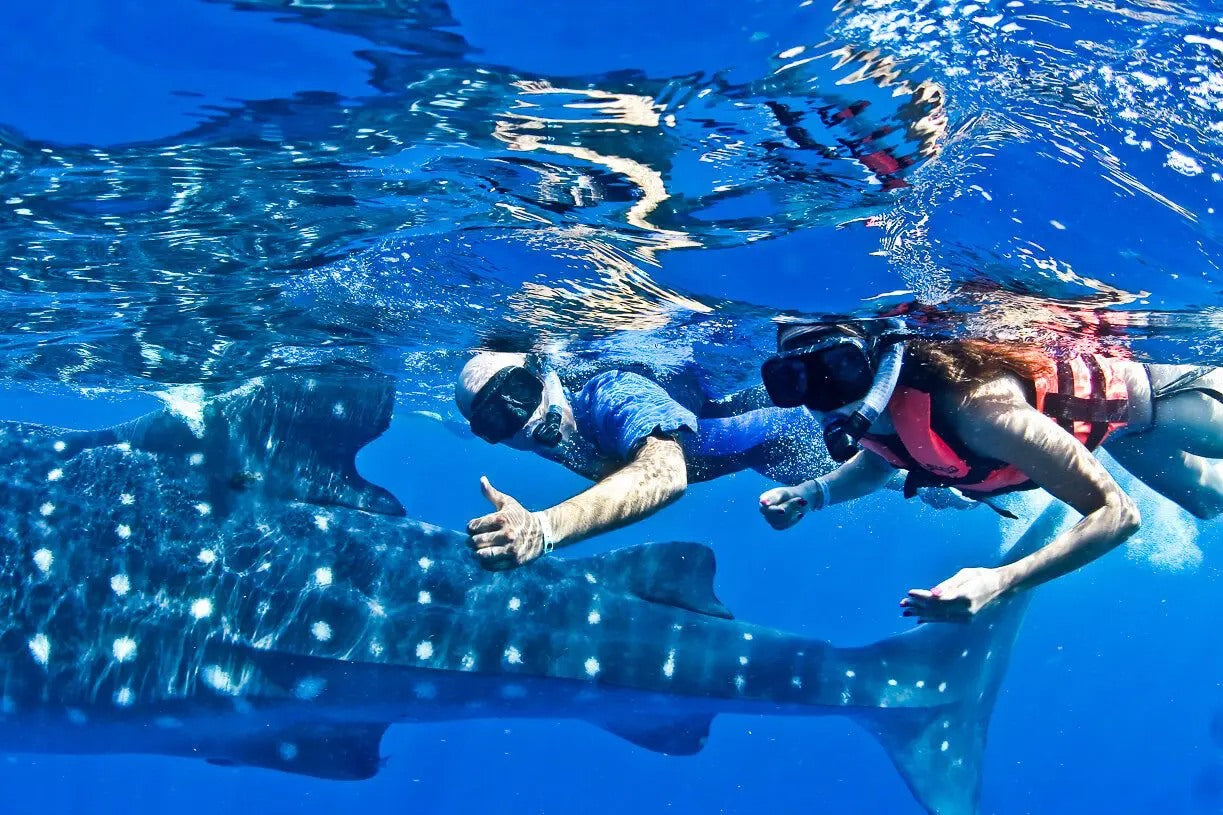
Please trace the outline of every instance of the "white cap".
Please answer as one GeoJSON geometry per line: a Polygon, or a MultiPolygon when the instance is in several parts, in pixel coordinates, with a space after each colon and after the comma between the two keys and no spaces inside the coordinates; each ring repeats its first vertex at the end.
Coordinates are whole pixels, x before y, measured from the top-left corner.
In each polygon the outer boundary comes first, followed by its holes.
{"type": "Polygon", "coordinates": [[[459,411],[465,418],[470,419],[469,413],[471,404],[475,396],[494,375],[505,368],[516,366],[525,366],[527,355],[518,353],[492,352],[481,352],[468,361],[461,370],[455,384],[455,398],[459,411]]]}

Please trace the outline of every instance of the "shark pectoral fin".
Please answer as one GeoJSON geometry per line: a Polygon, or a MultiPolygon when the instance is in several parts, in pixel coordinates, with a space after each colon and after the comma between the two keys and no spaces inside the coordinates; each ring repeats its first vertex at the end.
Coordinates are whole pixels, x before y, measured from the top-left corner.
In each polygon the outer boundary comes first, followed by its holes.
{"type": "Polygon", "coordinates": [[[228,497],[247,490],[266,497],[348,507],[390,515],[404,515],[403,507],[391,493],[366,481],[356,470],[356,453],[388,428],[394,402],[394,389],[390,378],[368,372],[340,370],[311,377],[276,374],[255,379],[231,391],[153,415],[114,429],[115,434],[142,450],[185,458],[186,451],[198,451],[200,464],[212,478],[213,504],[219,511],[228,497]]]}
{"type": "Polygon", "coordinates": [[[333,780],[362,780],[375,776],[381,767],[380,742],[388,726],[385,722],[365,725],[314,725],[293,727],[226,744],[223,755],[207,758],[208,763],[223,766],[250,766],[333,780]]]}
{"type": "Polygon", "coordinates": [[[632,743],[658,753],[669,755],[692,755],[698,753],[704,746],[708,738],[712,715],[693,715],[685,717],[651,717],[645,720],[594,721],[597,726],[632,743]]]}
{"type": "Polygon", "coordinates": [[[598,572],[607,584],[620,586],[646,601],[682,608],[701,614],[732,620],[734,615],[715,597],[713,586],[715,567],[714,552],[704,545],[684,542],[669,542],[635,546],[617,550],[591,559],[595,564],[592,570],[598,572]]]}

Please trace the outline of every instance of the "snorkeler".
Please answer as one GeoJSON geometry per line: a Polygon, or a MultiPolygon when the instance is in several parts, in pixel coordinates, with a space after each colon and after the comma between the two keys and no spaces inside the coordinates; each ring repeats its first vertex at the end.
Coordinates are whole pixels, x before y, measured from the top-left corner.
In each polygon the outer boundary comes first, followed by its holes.
{"type": "Polygon", "coordinates": [[[1151,365],[1089,353],[1056,360],[1035,347],[971,341],[937,341],[906,336],[889,320],[879,330],[860,324],[782,325],[778,331],[778,355],[763,363],[762,376],[771,400],[780,407],[806,406],[821,419],[830,455],[844,463],[833,472],[800,485],[769,490],[760,497],[761,512],[772,527],[783,530],[797,523],[807,511],[853,500],[877,490],[896,469],[907,470],[906,496],[919,485],[942,484],[979,498],[1040,486],[1084,515],[1076,525],[1033,554],[999,568],[967,568],[930,590],[912,589],[902,603],[906,614],[922,621],[966,621],[995,600],[1068,573],[1104,554],[1130,536],[1141,523],[1137,508],[1090,451],[1102,446],[1131,474],[1199,518],[1210,519],[1223,512],[1223,461],[1223,421],[1223,369],[1182,365],[1151,365]]]}
{"type": "Polygon", "coordinates": [[[690,484],[750,468],[783,483],[796,483],[826,469],[825,458],[811,439],[820,429],[808,412],[767,406],[726,417],[701,419],[673,398],[659,383],[635,373],[612,369],[594,376],[575,394],[567,393],[555,372],[543,370],[536,359],[520,354],[486,352],[474,356],[463,368],[456,384],[456,403],[475,434],[489,443],[500,443],[542,455],[596,482],[591,488],[551,508],[533,513],[482,478],[482,490],[497,511],[469,522],[470,544],[482,565],[495,569],[514,568],[560,547],[643,518],[679,498],[690,484]]]}

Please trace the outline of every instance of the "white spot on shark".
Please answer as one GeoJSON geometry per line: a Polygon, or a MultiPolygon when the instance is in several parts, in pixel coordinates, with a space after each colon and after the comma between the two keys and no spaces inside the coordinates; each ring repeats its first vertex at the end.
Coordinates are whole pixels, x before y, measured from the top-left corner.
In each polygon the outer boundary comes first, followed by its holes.
{"type": "Polygon", "coordinates": [[[915,687],[919,689],[924,688],[925,686],[925,681],[923,680],[917,680],[915,683],[915,687]]]}
{"type": "Polygon", "coordinates": [[[887,684],[892,687],[894,687],[898,685],[898,681],[896,679],[892,678],[887,680],[887,684]]]}
{"type": "Polygon", "coordinates": [[[317,585],[321,587],[325,587],[331,585],[333,581],[333,574],[331,569],[327,567],[320,567],[314,571],[314,580],[317,585]]]}
{"type": "Polygon", "coordinates": [[[741,666],[745,666],[748,664],[749,660],[747,656],[739,656],[739,663],[741,666]]]}
{"type": "Polygon", "coordinates": [[[130,453],[131,447],[130,443],[126,442],[121,442],[115,445],[116,449],[123,453],[130,453]]]}
{"type": "Polygon", "coordinates": [[[742,638],[746,641],[751,641],[755,638],[754,637],[752,633],[744,633],[742,638]]]}
{"type": "Polygon", "coordinates": [[[213,605],[211,599],[207,598],[198,598],[191,604],[191,613],[194,618],[198,620],[209,617],[213,612],[213,605]]]}
{"type": "Polygon", "coordinates": [[[375,657],[380,657],[384,651],[384,646],[379,640],[371,640],[368,647],[370,654],[375,657]]]}
{"type": "Polygon", "coordinates": [[[430,558],[426,557],[421,557],[418,562],[419,567],[424,571],[428,571],[434,563],[430,558]]]}
{"type": "Polygon", "coordinates": [[[111,577],[110,584],[112,591],[119,596],[123,596],[127,594],[130,589],[130,580],[126,574],[116,574],[111,577]]]}
{"type": "Polygon", "coordinates": [[[794,688],[801,689],[803,686],[802,678],[798,676],[794,676],[791,680],[791,683],[794,688]]]}
{"type": "Polygon", "coordinates": [[[124,687],[115,692],[113,699],[115,705],[122,707],[130,706],[134,700],[134,693],[130,687],[124,687]]]}
{"type": "Polygon", "coordinates": [[[28,646],[36,662],[44,666],[48,664],[51,645],[49,640],[45,634],[39,633],[30,639],[28,646]]]}
{"type": "Polygon", "coordinates": [[[130,538],[131,530],[129,526],[125,524],[119,524],[115,530],[117,536],[121,539],[126,539],[130,538]]]}
{"type": "Polygon", "coordinates": [[[41,548],[33,554],[34,563],[42,573],[48,573],[53,563],[54,559],[53,553],[49,549],[41,548]]]}
{"type": "Polygon", "coordinates": [[[204,461],[204,454],[197,452],[191,454],[188,459],[189,464],[192,466],[200,466],[204,461]]]}
{"type": "Polygon", "coordinates": [[[512,611],[518,611],[521,607],[521,602],[520,598],[516,597],[511,597],[507,604],[507,608],[512,611]]]}
{"type": "Polygon", "coordinates": [[[734,683],[736,688],[740,693],[744,690],[746,681],[743,675],[739,674],[734,677],[734,683]]]}
{"type": "Polygon", "coordinates": [[[48,502],[44,502],[39,509],[40,513],[43,517],[47,517],[54,513],[55,509],[55,504],[48,502]]]}
{"type": "Polygon", "coordinates": [[[420,591],[418,595],[418,603],[423,605],[427,604],[431,604],[432,600],[431,593],[428,591],[420,591]]]}
{"type": "Polygon", "coordinates": [[[63,452],[66,448],[65,442],[61,440],[56,440],[53,445],[53,449],[57,452],[63,452]]]}
{"type": "Polygon", "coordinates": [[[944,693],[947,688],[947,682],[943,682],[939,684],[937,689],[939,693],[944,693]]]}
{"type": "Polygon", "coordinates": [[[338,418],[342,418],[345,414],[345,405],[341,402],[336,402],[333,406],[332,412],[334,416],[338,418]]]}
{"type": "Polygon", "coordinates": [[[281,759],[286,762],[291,762],[295,760],[298,755],[299,750],[296,744],[289,742],[280,742],[277,747],[278,753],[281,759]]]}
{"type": "Polygon", "coordinates": [[[217,556],[215,549],[205,548],[198,553],[197,558],[202,564],[209,565],[215,562],[217,558],[217,556]]]}
{"type": "Polygon", "coordinates": [[[326,642],[330,640],[332,636],[332,630],[330,625],[324,621],[316,621],[311,627],[311,632],[314,637],[321,642],[326,642]]]}
{"type": "Polygon", "coordinates": [[[122,493],[119,500],[121,505],[129,506],[134,504],[134,496],[129,493],[122,493]]]}
{"type": "Polygon", "coordinates": [[[322,514],[314,516],[314,522],[317,528],[321,531],[327,531],[328,529],[330,518],[322,514]]]}
{"type": "Polygon", "coordinates": [[[317,698],[322,694],[326,687],[327,683],[325,679],[315,676],[307,676],[302,678],[294,685],[293,694],[298,699],[309,701],[317,698]]]}
{"type": "Polygon", "coordinates": [[[600,665],[598,659],[591,657],[585,661],[584,665],[587,675],[593,678],[600,672],[600,665]]]}
{"type": "Polygon", "coordinates": [[[210,514],[212,510],[211,506],[205,502],[200,502],[195,505],[195,508],[201,516],[206,516],[210,514]]]}
{"type": "Polygon", "coordinates": [[[672,678],[675,670],[675,663],[676,651],[673,649],[669,651],[667,658],[662,667],[663,674],[668,678],[672,678]]]}
{"type": "Polygon", "coordinates": [[[587,620],[589,625],[596,625],[600,623],[601,619],[601,613],[597,610],[592,610],[588,615],[587,620]]]}
{"type": "Polygon", "coordinates": [[[510,646],[504,651],[504,656],[508,664],[517,665],[522,663],[522,655],[518,648],[514,646],[510,646]]]}
{"type": "Polygon", "coordinates": [[[129,661],[136,655],[137,649],[137,643],[131,638],[126,636],[115,639],[112,645],[112,653],[115,660],[121,663],[129,661]]]}
{"type": "Polygon", "coordinates": [[[589,572],[585,573],[585,578],[589,584],[596,584],[597,580],[593,574],[589,572]]]}
{"type": "Polygon", "coordinates": [[[949,749],[949,742],[945,740],[940,744],[940,751],[945,752],[949,749]]]}
{"type": "Polygon", "coordinates": [[[56,481],[62,478],[63,472],[60,468],[56,468],[49,471],[46,477],[48,481],[56,481]]]}
{"type": "Polygon", "coordinates": [[[967,657],[969,655],[969,651],[970,650],[967,649],[963,650],[960,656],[963,658],[967,657]]]}
{"type": "Polygon", "coordinates": [[[844,675],[848,678],[854,678],[856,675],[855,671],[851,670],[847,670],[844,675]]]}
{"type": "Polygon", "coordinates": [[[419,643],[417,645],[415,653],[417,658],[423,660],[432,659],[434,652],[434,648],[432,643],[426,640],[419,643]]]}
{"type": "Polygon", "coordinates": [[[371,613],[374,617],[383,618],[387,615],[384,608],[381,603],[373,599],[367,600],[367,605],[371,613]]]}
{"type": "Polygon", "coordinates": [[[474,668],[476,663],[474,655],[470,653],[463,655],[460,664],[460,666],[463,671],[472,671],[474,668]]]}

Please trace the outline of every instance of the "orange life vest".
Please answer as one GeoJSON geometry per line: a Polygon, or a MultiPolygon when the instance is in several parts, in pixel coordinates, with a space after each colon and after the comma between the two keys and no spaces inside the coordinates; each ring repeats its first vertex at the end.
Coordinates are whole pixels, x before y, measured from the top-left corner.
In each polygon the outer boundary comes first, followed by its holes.
{"type": "MultiPolygon", "coordinates": [[[[1037,486],[1016,466],[972,453],[931,412],[931,393],[916,383],[907,383],[903,371],[901,380],[886,408],[896,433],[885,435],[867,433],[860,445],[877,454],[897,468],[909,470],[904,493],[909,497],[921,486],[952,486],[978,497],[1037,486]]],[[[1091,451],[1098,447],[1111,432],[1125,425],[1128,419],[1128,390],[1120,370],[1121,360],[1097,355],[1083,355],[1064,360],[1047,359],[1040,373],[1029,384],[1029,402],[1073,435],[1091,451]]]]}

